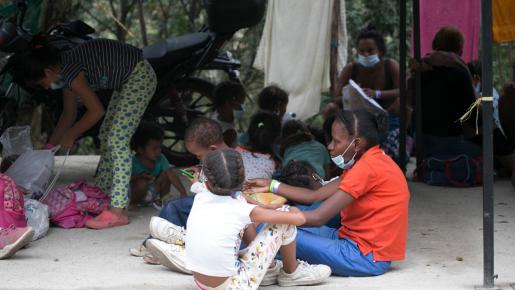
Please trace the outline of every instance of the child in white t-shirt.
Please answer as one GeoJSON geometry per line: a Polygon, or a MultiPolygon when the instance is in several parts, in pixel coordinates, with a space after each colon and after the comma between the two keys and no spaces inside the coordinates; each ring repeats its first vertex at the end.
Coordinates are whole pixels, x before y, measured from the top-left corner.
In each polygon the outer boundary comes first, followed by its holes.
{"type": "Polygon", "coordinates": [[[186,267],[193,272],[195,282],[200,289],[257,289],[266,274],[267,284],[274,279],[282,286],[309,285],[320,283],[327,279],[331,273],[330,268],[324,265],[312,265],[296,260],[296,225],[302,225],[305,221],[304,214],[294,207],[283,207],[282,211],[270,209],[247,203],[241,194],[245,173],[242,159],[239,153],[232,149],[210,151],[203,162],[204,191],[196,196],[187,224],[186,243],[186,267]],[[267,224],[256,236],[253,222],[267,224]],[[279,250],[284,262],[275,262],[274,258],[279,250]],[[239,252],[242,239],[249,246],[239,252]]]}

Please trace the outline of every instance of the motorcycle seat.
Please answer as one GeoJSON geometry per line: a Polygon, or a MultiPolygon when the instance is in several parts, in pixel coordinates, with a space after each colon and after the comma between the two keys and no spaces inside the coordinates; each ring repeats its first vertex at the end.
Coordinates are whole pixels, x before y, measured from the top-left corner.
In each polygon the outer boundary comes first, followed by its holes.
{"type": "Polygon", "coordinates": [[[199,32],[190,34],[166,39],[157,43],[143,48],[143,56],[157,71],[160,68],[166,68],[173,64],[177,61],[190,55],[190,53],[204,46],[210,40],[210,33],[199,32]]]}

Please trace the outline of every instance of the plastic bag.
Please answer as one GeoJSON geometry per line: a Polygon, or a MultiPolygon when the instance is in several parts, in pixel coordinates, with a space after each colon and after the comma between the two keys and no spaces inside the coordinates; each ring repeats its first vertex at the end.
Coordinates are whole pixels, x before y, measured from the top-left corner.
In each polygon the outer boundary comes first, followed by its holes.
{"type": "Polygon", "coordinates": [[[23,188],[31,193],[44,192],[47,184],[51,177],[55,165],[54,158],[55,150],[34,150],[23,153],[7,171],[5,174],[12,178],[18,186],[23,188]]]}
{"type": "Polygon", "coordinates": [[[33,150],[33,146],[31,141],[31,137],[30,126],[18,126],[14,127],[10,127],[4,131],[4,132],[0,137],[0,142],[3,146],[2,153],[2,157],[5,158],[14,155],[20,155],[28,151],[33,150]]]}
{"type": "Polygon", "coordinates": [[[31,199],[26,199],[24,207],[25,216],[27,221],[27,224],[33,228],[35,232],[33,239],[34,241],[43,237],[47,234],[49,227],[49,211],[48,206],[35,200],[31,199]]]}

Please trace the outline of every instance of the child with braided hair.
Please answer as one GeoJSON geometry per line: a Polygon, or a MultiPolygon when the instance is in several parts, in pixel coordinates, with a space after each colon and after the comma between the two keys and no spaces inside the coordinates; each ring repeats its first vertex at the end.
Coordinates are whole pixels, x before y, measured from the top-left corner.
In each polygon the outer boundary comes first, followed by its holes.
{"type": "Polygon", "coordinates": [[[203,164],[205,191],[196,196],[187,224],[186,243],[186,267],[193,272],[195,282],[200,289],[257,289],[264,278],[269,286],[276,281],[282,286],[309,285],[320,283],[327,279],[331,273],[329,267],[322,265],[312,265],[296,260],[296,225],[302,225],[305,221],[304,214],[294,207],[284,207],[280,210],[274,210],[247,203],[241,194],[245,173],[242,156],[233,149],[228,148],[208,152],[203,164]],[[256,236],[252,228],[254,223],[268,223],[256,236]],[[282,254],[283,263],[275,262],[275,267],[268,269],[278,251],[282,254]],[[242,239],[249,246],[238,252],[242,239]],[[206,243],[206,237],[209,237],[210,243],[206,243]]]}

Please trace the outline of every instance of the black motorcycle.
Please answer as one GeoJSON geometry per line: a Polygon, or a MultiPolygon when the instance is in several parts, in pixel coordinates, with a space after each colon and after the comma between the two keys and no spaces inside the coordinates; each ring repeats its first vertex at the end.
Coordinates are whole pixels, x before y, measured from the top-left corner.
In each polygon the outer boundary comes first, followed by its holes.
{"type": "MultiPolygon", "coordinates": [[[[211,108],[214,85],[210,82],[195,76],[200,70],[215,70],[224,71],[230,79],[239,82],[239,71],[240,63],[229,51],[221,49],[239,29],[250,27],[258,23],[264,15],[266,0],[211,0],[205,2],[208,16],[208,25],[204,25],[199,31],[191,34],[169,38],[155,44],[142,48],[144,56],[155,70],[158,80],[157,89],[144,115],[144,120],[160,124],[165,131],[165,147],[162,151],[172,164],[179,166],[188,166],[196,163],[196,158],[185,151],[182,142],[187,124],[197,117],[204,114],[211,108]]],[[[62,110],[61,98],[55,96],[56,92],[45,91],[12,82],[5,94],[4,98],[0,98],[0,129],[0,133],[14,123],[16,105],[13,100],[21,87],[30,93],[33,100],[43,103],[55,124],[62,110]]],[[[24,51],[33,37],[22,25],[26,9],[25,1],[15,0],[17,9],[15,16],[9,19],[0,19],[0,51],[7,53],[15,53],[24,51]]],[[[59,24],[46,31],[52,45],[63,51],[94,38],[95,30],[84,22],[78,20],[59,24]]],[[[106,107],[112,92],[97,92],[106,107]]],[[[84,136],[98,136],[99,125],[84,134],[84,136]]],[[[5,66],[0,73],[0,77],[8,75],[9,67],[5,66]]]]}

